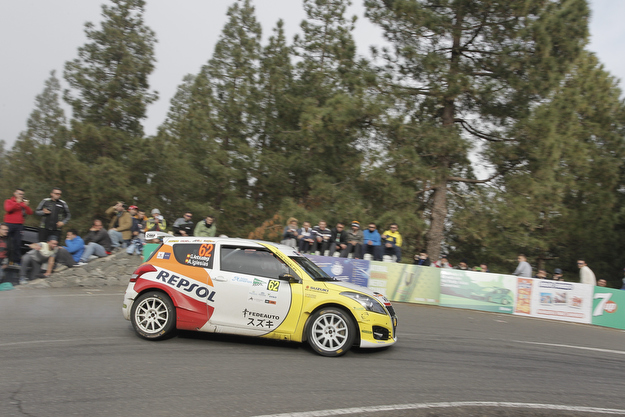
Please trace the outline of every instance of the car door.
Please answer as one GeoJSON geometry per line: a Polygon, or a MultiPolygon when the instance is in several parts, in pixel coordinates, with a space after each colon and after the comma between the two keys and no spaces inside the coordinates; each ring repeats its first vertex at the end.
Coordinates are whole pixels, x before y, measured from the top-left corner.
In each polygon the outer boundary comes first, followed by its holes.
{"type": "Polygon", "coordinates": [[[256,247],[221,243],[219,247],[218,255],[212,277],[217,295],[214,311],[210,319],[210,325],[215,326],[214,331],[219,332],[258,336],[267,334],[278,328],[286,318],[291,307],[292,296],[291,289],[288,281],[279,279],[280,275],[288,272],[288,267],[272,253],[262,246],[256,247]]]}

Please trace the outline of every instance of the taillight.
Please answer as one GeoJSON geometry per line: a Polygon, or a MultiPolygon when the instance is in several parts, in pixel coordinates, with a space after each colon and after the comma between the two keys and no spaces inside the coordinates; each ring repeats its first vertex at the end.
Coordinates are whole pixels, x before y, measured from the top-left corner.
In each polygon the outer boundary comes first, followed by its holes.
{"type": "Polygon", "coordinates": [[[144,274],[148,272],[156,272],[157,270],[153,265],[149,264],[144,264],[135,270],[131,277],[130,282],[134,282],[144,274]]]}

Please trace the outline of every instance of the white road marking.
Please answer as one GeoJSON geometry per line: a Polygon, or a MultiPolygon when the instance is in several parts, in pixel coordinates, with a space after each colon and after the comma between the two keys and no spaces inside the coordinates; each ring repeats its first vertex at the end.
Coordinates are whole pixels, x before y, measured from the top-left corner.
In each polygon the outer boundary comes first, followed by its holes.
{"type": "Polygon", "coordinates": [[[28,341],[18,342],[4,343],[0,344],[0,347],[14,346],[19,345],[37,344],[54,343],[81,342],[88,341],[104,340],[113,339],[126,339],[126,337],[99,337],[97,338],[73,339],[60,339],[42,340],[28,341]]]}
{"type": "Polygon", "coordinates": [[[545,346],[558,347],[568,348],[582,350],[586,350],[599,352],[610,353],[625,355],[625,351],[621,351],[608,349],[596,348],[580,346],[568,345],[563,344],[543,343],[539,342],[521,341],[516,340],[514,342],[526,344],[541,345],[545,346]]]}
{"type": "Polygon", "coordinates": [[[446,408],[471,407],[517,408],[529,409],[552,410],[588,413],[618,415],[625,415],[625,410],[602,408],[546,404],[521,403],[501,402],[487,402],[474,401],[470,402],[452,402],[400,404],[392,405],[323,410],[304,412],[275,414],[258,416],[253,417],[320,417],[382,412],[391,411],[446,408]]]}

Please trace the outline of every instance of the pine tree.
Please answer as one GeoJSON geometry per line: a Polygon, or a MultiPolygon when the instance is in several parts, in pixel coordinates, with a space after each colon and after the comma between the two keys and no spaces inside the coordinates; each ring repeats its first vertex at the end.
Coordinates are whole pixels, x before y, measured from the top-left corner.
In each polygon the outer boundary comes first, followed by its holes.
{"type": "Polygon", "coordinates": [[[388,140],[392,146],[414,154],[414,163],[427,167],[428,175],[417,179],[427,204],[429,227],[426,237],[427,250],[431,258],[438,258],[443,240],[450,188],[455,182],[480,183],[471,172],[468,156],[472,150],[483,160],[488,160],[490,144],[506,140],[507,129],[513,121],[526,117],[530,108],[548,95],[549,91],[556,87],[582,49],[587,37],[588,8],[585,0],[556,1],[536,0],[514,2],[494,0],[366,0],[367,13],[373,22],[381,26],[387,39],[394,47],[382,51],[388,81],[388,89],[397,99],[396,113],[405,116],[396,119],[388,140]]]}

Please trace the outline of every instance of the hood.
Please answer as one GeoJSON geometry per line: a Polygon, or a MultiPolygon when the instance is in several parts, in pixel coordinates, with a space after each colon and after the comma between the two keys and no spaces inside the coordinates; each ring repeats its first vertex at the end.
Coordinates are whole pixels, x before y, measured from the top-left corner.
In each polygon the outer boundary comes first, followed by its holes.
{"type": "Polygon", "coordinates": [[[375,292],[368,288],[347,282],[341,281],[329,281],[324,283],[328,284],[335,285],[339,287],[343,287],[344,288],[361,292],[373,297],[377,297],[376,296],[375,292]]]}

